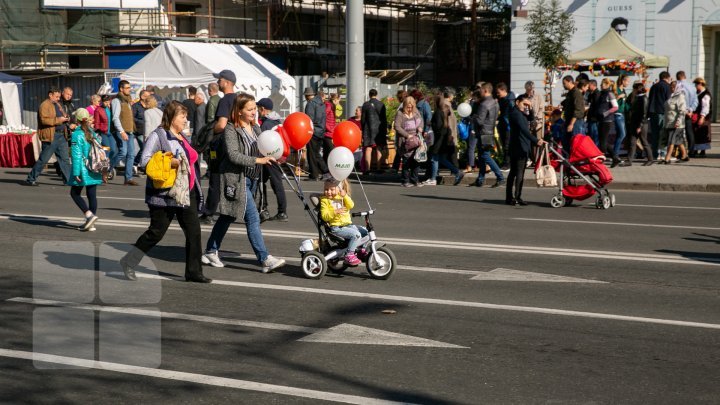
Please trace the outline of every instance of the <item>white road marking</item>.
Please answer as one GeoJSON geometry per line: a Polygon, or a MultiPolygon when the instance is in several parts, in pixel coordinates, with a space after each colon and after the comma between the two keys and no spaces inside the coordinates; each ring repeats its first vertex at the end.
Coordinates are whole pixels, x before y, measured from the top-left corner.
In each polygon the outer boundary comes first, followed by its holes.
{"type": "Polygon", "coordinates": [[[348,324],[341,324],[327,329],[274,323],[242,320],[187,314],[148,310],[137,308],[95,305],[49,300],[15,297],[6,301],[38,305],[62,307],[84,310],[110,312],[166,319],[173,319],[265,329],[304,333],[311,334],[298,340],[306,342],[401,346],[452,348],[467,348],[467,347],[371,328],[348,324]]]}
{"type": "MultiPolygon", "coordinates": [[[[323,289],[292,286],[232,281],[214,279],[212,284],[232,286],[236,287],[298,292],[345,297],[351,297],[389,301],[406,302],[474,308],[478,308],[543,314],[564,316],[623,321],[644,323],[720,330],[720,324],[652,318],[632,316],[558,309],[550,308],[496,304],[468,301],[448,300],[422,297],[400,296],[339,290],[323,289]]],[[[162,276],[137,273],[138,278],[157,278],[167,280],[173,279],[162,276]]]]}
{"type": "MultiPolygon", "coordinates": [[[[405,246],[417,248],[448,249],[476,251],[507,252],[505,253],[590,258],[596,258],[606,260],[615,260],[709,266],[720,266],[720,259],[700,256],[687,256],[668,254],[655,254],[636,252],[625,252],[579,249],[560,248],[551,246],[532,246],[476,243],[436,240],[383,237],[379,240],[393,246],[405,246]]],[[[45,217],[10,213],[0,213],[0,220],[7,220],[12,219],[32,222],[73,224],[82,222],[78,217],[49,216],[45,217]]],[[[318,237],[316,233],[263,229],[263,236],[268,237],[288,238],[299,240],[318,237]]],[[[109,220],[101,218],[96,224],[100,226],[109,226],[146,229],[150,221],[109,220]]],[[[247,235],[243,226],[230,229],[227,233],[233,235],[247,235]]],[[[177,224],[172,224],[169,229],[176,231],[182,230],[177,224]]],[[[202,225],[202,229],[209,232],[213,227],[202,225]]]]}
{"type": "Polygon", "coordinates": [[[299,341],[321,343],[359,344],[372,345],[406,346],[425,347],[458,348],[468,348],[461,346],[455,345],[417,337],[349,324],[341,324],[299,339],[299,341]]]}
{"type": "MultiPolygon", "coordinates": [[[[627,207],[653,208],[666,208],[670,209],[693,210],[720,210],[720,208],[716,207],[706,207],[684,206],[678,206],[656,205],[632,204],[616,204],[616,206],[627,207]]],[[[589,203],[588,206],[594,206],[594,203],[589,203]]]]}
{"type": "Polygon", "coordinates": [[[686,226],[676,225],[650,224],[638,223],[616,222],[591,221],[581,220],[566,220],[558,219],[536,218],[510,218],[513,220],[527,221],[546,222],[572,223],[585,224],[603,225],[624,226],[643,227],[666,228],[680,229],[703,230],[720,230],[719,227],[686,226]]]}
{"type": "Polygon", "coordinates": [[[40,353],[7,349],[0,349],[0,356],[10,358],[58,364],[142,376],[214,386],[298,397],[352,404],[401,404],[396,402],[373,398],[285,386],[207,375],[190,373],[172,370],[158,369],[115,363],[99,361],[40,353]]]}
{"type": "Polygon", "coordinates": [[[471,280],[490,281],[508,281],[531,282],[549,282],[572,283],[596,283],[607,284],[607,282],[602,281],[562,276],[551,274],[528,272],[509,269],[499,268],[488,272],[481,272],[471,278],[471,280]]]}

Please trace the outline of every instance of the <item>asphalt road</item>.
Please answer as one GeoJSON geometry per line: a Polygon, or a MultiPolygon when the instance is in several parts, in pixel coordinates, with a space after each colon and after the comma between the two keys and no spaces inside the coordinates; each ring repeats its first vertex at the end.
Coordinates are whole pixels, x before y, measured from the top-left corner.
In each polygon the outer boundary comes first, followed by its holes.
{"type": "MultiPolygon", "coordinates": [[[[527,207],[504,206],[504,189],[456,187],[403,188],[393,184],[368,184],[367,193],[377,213],[373,220],[379,237],[396,253],[400,267],[389,281],[371,280],[362,267],[315,281],[302,278],[297,250],[302,239],[315,231],[297,199],[288,194],[290,222],[262,224],[270,253],[291,259],[286,267],[268,276],[260,273],[241,224],[234,225],[223,246],[225,269],[205,268],[205,274],[217,281],[209,286],[180,282],[173,278],[183,275],[184,239],[179,229],[172,229],[143,265],[160,273],[132,283],[118,279],[114,258],[143,232],[148,222],[142,187],[101,186],[97,232],[78,232],[81,215],[56,177],[40,176],[41,187],[20,186],[25,170],[9,169],[0,172],[0,237],[3,249],[0,271],[0,403],[86,402],[105,403],[317,403],[323,401],[370,403],[374,401],[475,404],[716,403],[720,402],[720,202],[714,194],[617,191],[618,206],[603,211],[586,204],[557,209],[548,206],[553,190],[526,188],[527,207]],[[109,312],[89,305],[104,305],[109,312]]],[[[306,191],[320,191],[321,183],[301,182],[306,191]]],[[[366,207],[357,185],[353,192],[358,208],[366,207]]]]}

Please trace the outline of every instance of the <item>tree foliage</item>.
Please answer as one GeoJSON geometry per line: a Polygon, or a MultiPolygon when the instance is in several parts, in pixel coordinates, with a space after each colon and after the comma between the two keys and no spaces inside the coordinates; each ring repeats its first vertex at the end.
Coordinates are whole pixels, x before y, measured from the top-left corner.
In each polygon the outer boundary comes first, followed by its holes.
{"type": "Polygon", "coordinates": [[[559,0],[541,0],[536,3],[534,10],[529,13],[529,22],[524,28],[527,35],[527,43],[529,56],[533,59],[535,65],[546,70],[551,70],[556,66],[566,63],[569,52],[568,48],[570,40],[576,29],[571,15],[562,10],[559,0]]]}

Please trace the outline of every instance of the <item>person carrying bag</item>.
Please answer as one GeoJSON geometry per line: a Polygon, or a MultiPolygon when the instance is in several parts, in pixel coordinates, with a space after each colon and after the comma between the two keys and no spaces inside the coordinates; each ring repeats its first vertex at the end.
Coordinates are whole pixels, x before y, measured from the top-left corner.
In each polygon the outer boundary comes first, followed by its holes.
{"type": "Polygon", "coordinates": [[[538,157],[536,160],[536,167],[535,174],[538,187],[558,187],[557,176],[554,168],[550,163],[548,145],[544,144],[541,148],[538,149],[538,157]]]}

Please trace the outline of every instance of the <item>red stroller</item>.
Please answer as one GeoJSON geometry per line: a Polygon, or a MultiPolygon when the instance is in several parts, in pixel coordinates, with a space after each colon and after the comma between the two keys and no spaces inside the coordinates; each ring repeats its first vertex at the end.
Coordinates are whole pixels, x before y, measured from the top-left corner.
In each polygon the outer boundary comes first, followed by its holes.
{"type": "Polygon", "coordinates": [[[562,153],[553,147],[549,147],[555,158],[550,163],[560,175],[559,191],[551,200],[551,206],[557,208],[570,205],[575,200],[586,200],[597,193],[595,207],[607,209],[615,205],[615,195],[607,190],[605,186],[613,181],[612,172],[604,165],[605,155],[599,150],[590,137],[578,134],[573,137],[571,151],[569,159],[564,157],[562,153]]]}

